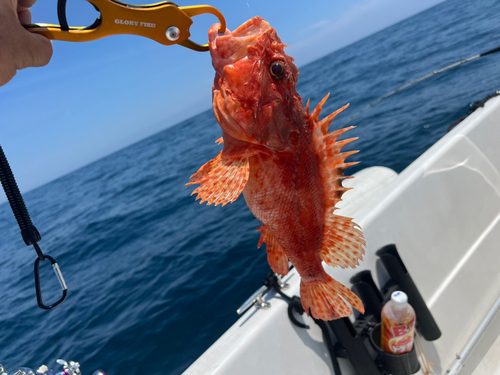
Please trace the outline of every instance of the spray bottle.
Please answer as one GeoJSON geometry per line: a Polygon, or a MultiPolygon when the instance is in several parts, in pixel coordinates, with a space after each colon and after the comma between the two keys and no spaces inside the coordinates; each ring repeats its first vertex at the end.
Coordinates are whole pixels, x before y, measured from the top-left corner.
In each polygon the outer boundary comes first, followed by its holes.
{"type": "Polygon", "coordinates": [[[408,297],[403,291],[394,291],[391,296],[391,300],[385,304],[382,310],[382,319],[381,346],[384,351],[395,354],[401,354],[409,352],[412,350],[414,338],[415,316],[414,310],[408,302],[408,297]]]}

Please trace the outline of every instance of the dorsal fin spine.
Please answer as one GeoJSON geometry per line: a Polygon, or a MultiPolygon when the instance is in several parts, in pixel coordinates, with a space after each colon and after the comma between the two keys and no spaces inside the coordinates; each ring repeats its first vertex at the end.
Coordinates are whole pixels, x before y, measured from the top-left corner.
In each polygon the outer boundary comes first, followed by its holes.
{"type": "MultiPolygon", "coordinates": [[[[328,130],[329,127],[334,118],[341,112],[346,109],[349,105],[350,104],[348,104],[329,115],[319,122],[315,123],[314,128],[314,129],[319,128],[323,134],[327,134],[328,130]]],[[[349,127],[348,129],[352,128],[353,127],[349,127]]]]}
{"type": "MultiPolygon", "coordinates": [[[[324,198],[325,208],[322,254],[323,259],[327,264],[344,268],[357,266],[362,258],[366,244],[362,233],[352,219],[334,214],[335,206],[341,199],[344,193],[352,188],[342,186],[342,180],[353,177],[344,175],[344,170],[350,166],[358,164],[357,162],[345,162],[346,158],[359,151],[352,151],[340,152],[343,147],[358,138],[353,138],[336,141],[342,134],[354,127],[349,127],[328,133],[328,127],[337,114],[348,106],[343,107],[318,122],[320,113],[329,95],[327,95],[312,112],[309,118],[309,125],[312,132],[313,142],[320,165],[320,172],[324,188],[324,198]]],[[[306,111],[309,113],[309,103],[306,111]]]]}
{"type": "Polygon", "coordinates": [[[330,93],[328,93],[320,102],[313,111],[310,116],[310,117],[313,121],[314,122],[318,122],[319,116],[322,109],[327,100],[330,95],[330,93]]]}
{"type": "Polygon", "coordinates": [[[330,138],[326,135],[325,137],[316,141],[315,144],[317,144],[317,150],[320,151],[333,148],[336,152],[340,152],[344,146],[358,139],[358,137],[351,138],[339,141],[336,141],[337,137],[334,137],[330,138]]]}

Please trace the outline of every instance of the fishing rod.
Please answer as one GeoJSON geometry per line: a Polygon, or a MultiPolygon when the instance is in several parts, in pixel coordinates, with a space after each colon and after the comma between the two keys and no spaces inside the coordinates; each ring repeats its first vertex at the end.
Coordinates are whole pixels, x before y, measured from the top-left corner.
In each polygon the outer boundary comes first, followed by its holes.
{"type": "Polygon", "coordinates": [[[359,115],[380,102],[385,99],[415,84],[427,79],[431,77],[463,64],[494,53],[500,52],[500,46],[493,49],[478,55],[473,56],[462,60],[433,72],[410,82],[384,95],[372,102],[350,117],[342,126],[344,126],[351,122],[355,118],[359,116],[359,115]]]}

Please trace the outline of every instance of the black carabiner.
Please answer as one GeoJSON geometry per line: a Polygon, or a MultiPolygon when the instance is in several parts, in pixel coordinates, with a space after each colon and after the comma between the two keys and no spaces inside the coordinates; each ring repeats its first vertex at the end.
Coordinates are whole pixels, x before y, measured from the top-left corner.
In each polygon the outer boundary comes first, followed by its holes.
{"type": "Polygon", "coordinates": [[[7,197],[12,210],[21,231],[21,235],[24,241],[27,246],[33,245],[38,257],[35,262],[35,281],[37,302],[39,307],[44,310],[50,310],[62,303],[66,299],[67,293],[67,288],[61,272],[55,259],[47,255],[44,255],[37,243],[41,240],[40,234],[32,222],[29,214],[9,164],[1,146],[0,147],[0,181],[7,197]],[[61,299],[55,303],[48,306],[44,305],[42,300],[39,276],[39,262],[49,259],[63,291],[63,295],[61,299]]]}
{"type": "Polygon", "coordinates": [[[37,303],[40,309],[45,310],[50,310],[56,307],[62,303],[66,299],[67,295],[67,287],[65,281],[57,263],[55,259],[48,255],[43,255],[43,259],[38,257],[35,261],[34,266],[34,270],[36,293],[37,303]],[[46,258],[50,261],[55,273],[63,291],[62,297],[56,302],[48,306],[44,305],[42,298],[40,281],[39,270],[39,265],[40,261],[44,262],[46,258]]]}

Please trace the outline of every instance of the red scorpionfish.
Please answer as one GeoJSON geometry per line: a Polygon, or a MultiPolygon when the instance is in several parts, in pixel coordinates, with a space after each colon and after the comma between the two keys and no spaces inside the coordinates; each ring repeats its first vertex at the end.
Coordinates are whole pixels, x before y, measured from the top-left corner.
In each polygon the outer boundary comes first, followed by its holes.
{"type": "Polygon", "coordinates": [[[309,101],[306,108],[296,90],[298,71],[291,57],[285,54],[284,45],[273,28],[262,17],[254,17],[232,32],[218,33],[219,24],[213,25],[209,32],[209,43],[212,62],[216,72],[213,89],[213,109],[224,136],[217,141],[224,144],[223,150],[191,177],[189,184],[201,184],[194,192],[201,201],[223,205],[235,201],[242,191],[250,211],[264,224],[256,230],[261,232],[259,244],[266,243],[269,264],[273,271],[281,275],[288,274],[290,260],[301,276],[300,293],[304,310],[318,319],[329,320],[349,316],[352,312],[346,301],[359,311],[364,312],[363,304],[355,294],[324,271],[322,261],[331,266],[355,267],[363,257],[365,242],[362,233],[352,219],[334,214],[335,206],[347,189],[342,186],[344,169],[356,163],[346,163],[345,159],[356,151],[340,153],[342,147],[356,138],[337,141],[338,137],[352,127],[328,133],[330,123],[346,106],[319,121],[319,115],[328,94],[309,115],[309,101]]]}

